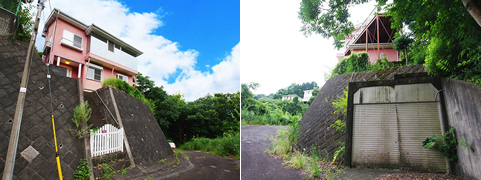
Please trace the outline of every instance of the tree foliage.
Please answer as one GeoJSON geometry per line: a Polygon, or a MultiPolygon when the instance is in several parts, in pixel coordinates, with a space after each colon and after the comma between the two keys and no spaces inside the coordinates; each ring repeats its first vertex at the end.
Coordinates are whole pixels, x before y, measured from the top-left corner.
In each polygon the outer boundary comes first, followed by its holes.
{"type": "Polygon", "coordinates": [[[407,61],[406,52],[405,52],[410,46],[413,41],[414,40],[404,34],[402,34],[393,40],[393,46],[396,51],[400,52],[404,55],[404,59],[407,61]]]}
{"type": "Polygon", "coordinates": [[[452,77],[478,83],[481,83],[481,46],[479,43],[481,40],[481,28],[465,8],[461,0],[453,1],[395,1],[387,7],[388,14],[392,16],[393,21],[392,25],[400,30],[405,24],[411,30],[414,36],[415,43],[421,47],[416,49],[421,56],[425,54],[425,61],[427,69],[431,75],[446,77],[452,77]]]}
{"type": "Polygon", "coordinates": [[[329,0],[328,2],[324,0],[302,0],[300,4],[300,9],[297,16],[301,19],[303,26],[302,24],[301,30],[305,35],[309,35],[313,33],[320,34],[324,37],[327,38],[333,37],[334,41],[334,46],[338,49],[342,47],[342,40],[354,30],[354,25],[347,19],[351,16],[348,11],[348,7],[358,4],[364,3],[370,0],[348,0],[344,1],[334,0],[329,0]]]}
{"type": "MultiPolygon", "coordinates": [[[[312,89],[317,90],[316,95],[319,91],[317,85],[314,81],[310,83],[297,84],[293,83],[289,87],[278,90],[276,94],[272,94],[268,96],[259,96],[258,95],[259,99],[253,99],[254,95],[248,97],[244,97],[244,94],[242,94],[244,101],[242,101],[242,108],[241,115],[243,124],[259,124],[282,125],[287,125],[291,122],[300,120],[305,111],[306,111],[309,105],[305,104],[296,97],[292,100],[286,100],[282,101],[280,98],[276,98],[276,96],[280,96],[280,94],[292,94],[296,89],[303,92],[304,89],[312,89]]],[[[247,90],[251,89],[248,84],[242,84],[243,93],[249,94],[247,90]]]]}
{"type": "Polygon", "coordinates": [[[170,139],[172,139],[177,143],[181,144],[195,137],[215,138],[223,136],[226,134],[234,134],[239,132],[240,114],[240,93],[216,93],[213,95],[208,94],[192,102],[186,103],[182,94],[178,94],[168,95],[163,89],[163,87],[157,87],[153,81],[148,76],[144,76],[139,73],[138,78],[138,85],[137,89],[150,101],[155,105],[155,116],[165,135],[170,139]]]}

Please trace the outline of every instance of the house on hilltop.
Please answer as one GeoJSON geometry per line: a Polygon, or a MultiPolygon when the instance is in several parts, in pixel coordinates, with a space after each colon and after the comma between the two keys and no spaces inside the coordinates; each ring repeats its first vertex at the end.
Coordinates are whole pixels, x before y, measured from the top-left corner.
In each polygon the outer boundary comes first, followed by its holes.
{"type": "Polygon", "coordinates": [[[43,61],[50,64],[63,67],[67,69],[66,77],[81,78],[84,90],[89,91],[99,89],[103,81],[108,78],[118,78],[127,82],[131,85],[135,85],[136,81],[137,69],[137,58],[142,52],[95,25],[86,25],[74,18],[55,8],[49,16],[45,24],[42,36],[46,39],[43,51],[43,61]]]}
{"type": "Polygon", "coordinates": [[[393,40],[396,30],[391,28],[391,17],[384,15],[381,13],[373,16],[374,10],[363,23],[357,26],[355,30],[350,34],[352,35],[346,37],[345,41],[344,46],[337,55],[338,61],[341,61],[341,59],[348,56],[352,53],[368,52],[369,57],[369,62],[374,63],[379,59],[386,57],[389,61],[398,61],[398,53],[393,47],[393,40]]]}

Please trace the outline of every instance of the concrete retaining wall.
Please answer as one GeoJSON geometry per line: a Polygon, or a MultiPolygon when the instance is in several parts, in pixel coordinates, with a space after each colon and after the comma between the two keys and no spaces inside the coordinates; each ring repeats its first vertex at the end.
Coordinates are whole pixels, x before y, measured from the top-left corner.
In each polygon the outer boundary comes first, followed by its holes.
{"type": "Polygon", "coordinates": [[[481,86],[459,80],[449,79],[442,79],[443,86],[447,112],[449,125],[450,125],[455,127],[455,134],[458,140],[458,145],[457,149],[458,153],[458,159],[455,165],[455,173],[465,179],[481,179],[481,101],[481,86]],[[460,146],[461,140],[468,141],[469,147],[460,146]]]}

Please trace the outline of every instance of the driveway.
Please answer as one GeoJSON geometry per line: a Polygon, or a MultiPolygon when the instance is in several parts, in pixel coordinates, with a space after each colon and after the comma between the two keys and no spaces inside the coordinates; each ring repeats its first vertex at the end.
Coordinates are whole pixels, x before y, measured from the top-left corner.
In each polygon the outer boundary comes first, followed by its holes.
{"type": "Polygon", "coordinates": [[[265,152],[270,146],[271,141],[267,137],[275,136],[279,130],[287,126],[261,126],[247,125],[241,127],[241,172],[242,170],[241,179],[257,180],[258,179],[305,179],[301,171],[290,168],[282,164],[284,160],[275,158],[265,152]]]}

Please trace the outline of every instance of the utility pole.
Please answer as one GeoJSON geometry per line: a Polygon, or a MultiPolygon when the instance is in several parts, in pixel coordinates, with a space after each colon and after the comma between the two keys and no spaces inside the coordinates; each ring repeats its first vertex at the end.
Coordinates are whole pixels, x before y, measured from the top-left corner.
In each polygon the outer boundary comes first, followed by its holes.
{"type": "Polygon", "coordinates": [[[37,6],[37,13],[35,23],[28,50],[22,77],[18,98],[17,100],[15,113],[13,122],[11,132],[5,165],[3,173],[3,180],[11,180],[13,177],[13,173],[15,162],[16,151],[17,151],[19,135],[22,117],[27,88],[29,76],[32,57],[34,53],[34,47],[36,39],[39,23],[41,12],[44,9],[43,0],[39,0],[37,6]]]}

